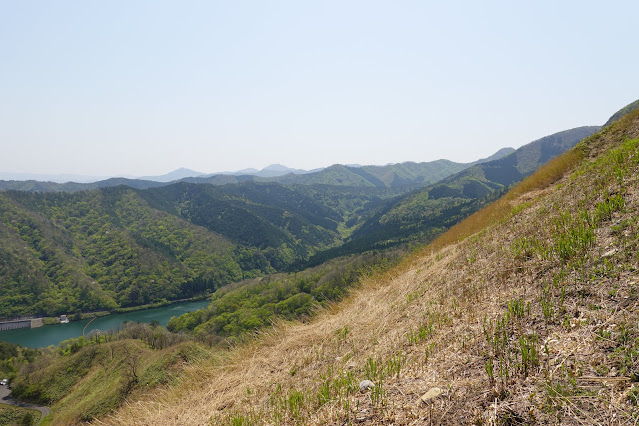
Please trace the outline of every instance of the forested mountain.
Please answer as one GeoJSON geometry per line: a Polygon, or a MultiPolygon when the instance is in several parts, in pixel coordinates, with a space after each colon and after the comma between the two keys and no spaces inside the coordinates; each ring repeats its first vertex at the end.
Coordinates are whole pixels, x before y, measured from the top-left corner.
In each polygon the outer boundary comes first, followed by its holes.
{"type": "Polygon", "coordinates": [[[433,185],[416,190],[391,200],[378,207],[352,234],[343,246],[333,248],[318,254],[308,262],[303,263],[301,267],[315,265],[333,257],[373,249],[377,249],[411,241],[428,241],[473,212],[497,198],[511,185],[519,181],[553,157],[571,148],[581,140],[599,130],[600,126],[586,126],[557,133],[532,142],[501,158],[472,166],[433,185]]]}
{"type": "Polygon", "coordinates": [[[337,241],[337,228],[342,219],[337,213],[295,190],[278,184],[262,184],[250,183],[220,186],[179,183],[164,187],[138,192],[151,206],[179,216],[193,223],[220,234],[239,244],[268,250],[272,254],[271,259],[279,258],[278,267],[283,267],[288,257],[292,259],[306,257],[313,247],[324,247],[334,245],[337,241]]]}
{"type": "Polygon", "coordinates": [[[371,208],[400,193],[401,189],[307,185],[286,186],[276,183],[246,183],[221,186],[181,183],[143,190],[122,186],[70,193],[35,193],[20,191],[0,192],[0,233],[3,243],[0,247],[0,317],[28,314],[53,314],[131,306],[187,297],[216,289],[231,282],[289,269],[290,265],[304,261],[317,252],[337,245],[371,208]]]}
{"type": "Polygon", "coordinates": [[[3,243],[0,249],[0,317],[34,313],[45,314],[64,313],[136,305],[189,296],[249,277],[281,270],[291,263],[306,258],[315,251],[336,244],[339,240],[337,228],[342,219],[338,212],[318,203],[308,196],[277,184],[251,184],[222,187],[181,183],[153,190],[141,191],[122,187],[72,193],[32,193],[11,191],[0,194],[0,233],[3,243]]]}

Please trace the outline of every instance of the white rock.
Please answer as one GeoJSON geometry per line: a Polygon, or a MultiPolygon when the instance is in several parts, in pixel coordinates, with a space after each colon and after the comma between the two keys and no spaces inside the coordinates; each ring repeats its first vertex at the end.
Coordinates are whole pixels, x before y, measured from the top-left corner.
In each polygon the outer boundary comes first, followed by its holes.
{"type": "Polygon", "coordinates": [[[427,403],[432,399],[436,398],[440,396],[444,393],[443,389],[442,389],[438,387],[433,387],[427,392],[423,395],[421,396],[420,400],[425,403],[427,403]]]}
{"type": "Polygon", "coordinates": [[[359,386],[360,392],[364,392],[368,390],[370,388],[374,387],[375,385],[372,381],[368,380],[363,380],[365,381],[360,382],[359,386]]]}

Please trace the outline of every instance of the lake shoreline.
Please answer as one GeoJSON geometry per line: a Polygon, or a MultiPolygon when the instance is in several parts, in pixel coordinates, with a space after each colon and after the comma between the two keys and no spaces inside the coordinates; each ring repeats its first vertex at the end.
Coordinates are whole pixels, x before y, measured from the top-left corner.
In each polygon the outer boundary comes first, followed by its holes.
{"type": "MultiPolygon", "coordinates": [[[[142,305],[128,307],[116,308],[110,310],[87,312],[81,312],[67,315],[69,322],[73,322],[116,314],[126,313],[158,308],[172,305],[177,303],[192,302],[203,300],[210,298],[211,293],[201,295],[188,298],[172,300],[168,300],[142,305]]],[[[60,316],[50,317],[28,316],[29,320],[42,320],[44,325],[49,325],[60,324],[60,316]]],[[[18,320],[0,319],[0,324],[15,322],[18,320]]]]}
{"type": "Polygon", "coordinates": [[[185,300],[164,304],[158,307],[145,306],[145,310],[138,307],[133,311],[129,309],[125,312],[115,312],[104,315],[99,315],[95,312],[83,318],[65,323],[48,324],[41,327],[10,330],[0,332],[0,341],[18,344],[22,346],[34,348],[42,348],[52,345],[56,346],[61,342],[68,339],[90,334],[94,330],[105,332],[120,327],[124,322],[159,323],[165,327],[171,317],[206,308],[211,300],[200,297],[195,300],[192,298],[185,300]]]}

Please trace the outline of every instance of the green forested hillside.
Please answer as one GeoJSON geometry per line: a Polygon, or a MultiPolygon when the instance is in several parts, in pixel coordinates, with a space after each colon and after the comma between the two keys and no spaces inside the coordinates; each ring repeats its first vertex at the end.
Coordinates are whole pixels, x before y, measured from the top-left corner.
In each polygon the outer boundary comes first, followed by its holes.
{"type": "Polygon", "coordinates": [[[371,252],[334,259],[322,265],[298,273],[276,274],[244,281],[230,285],[214,293],[211,304],[207,308],[172,318],[166,327],[172,332],[191,332],[200,340],[214,342],[224,338],[232,342],[246,333],[268,326],[277,318],[294,319],[310,316],[318,305],[322,305],[339,300],[365,275],[373,271],[379,271],[394,265],[406,252],[401,250],[371,252]]]}
{"type": "Polygon", "coordinates": [[[337,226],[342,219],[337,213],[297,191],[277,184],[259,184],[247,182],[243,184],[219,186],[181,183],[146,191],[140,193],[152,206],[178,216],[226,237],[238,245],[260,249],[263,254],[275,269],[281,269],[294,260],[307,257],[312,252],[319,248],[328,247],[338,242],[337,226]]]}
{"type": "Polygon", "coordinates": [[[234,255],[236,247],[226,239],[166,213],[149,208],[148,204],[131,189],[121,187],[116,189],[72,194],[31,194],[15,191],[0,195],[0,233],[3,243],[0,253],[0,267],[2,294],[0,298],[0,317],[27,314],[56,314],[136,305],[183,297],[214,288],[242,278],[242,271],[234,255]]]}

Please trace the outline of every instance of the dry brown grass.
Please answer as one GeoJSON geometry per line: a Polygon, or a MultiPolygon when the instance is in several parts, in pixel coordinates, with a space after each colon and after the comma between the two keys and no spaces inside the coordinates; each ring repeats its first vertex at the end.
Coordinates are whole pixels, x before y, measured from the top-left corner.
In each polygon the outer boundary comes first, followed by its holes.
{"type": "Polygon", "coordinates": [[[639,170],[637,161],[620,182],[588,169],[571,177],[564,174],[628,136],[639,137],[639,115],[635,115],[588,141],[587,149],[578,149],[547,164],[501,200],[468,219],[435,242],[437,248],[411,258],[388,274],[369,278],[343,302],[319,313],[310,324],[280,323],[253,342],[234,348],[218,362],[192,365],[181,384],[130,402],[112,417],[103,419],[103,424],[248,424],[240,422],[271,424],[455,424],[560,423],[565,424],[632,423],[638,408],[628,402],[632,392],[628,372],[617,371],[620,339],[639,338],[639,330],[623,330],[639,320],[637,286],[637,225],[639,170]],[[484,332],[485,324],[503,317],[513,299],[531,307],[509,329],[512,347],[516,355],[517,337],[539,335],[538,364],[525,374],[513,363],[510,377],[489,381],[485,367],[491,351],[484,332]],[[556,216],[566,211],[576,218],[580,211],[591,211],[607,192],[624,195],[625,207],[597,225],[594,244],[567,261],[551,251],[556,237],[556,216]],[[355,384],[364,378],[369,358],[384,364],[401,352],[404,359],[399,376],[388,375],[383,382],[385,404],[376,404],[372,392],[352,391],[320,401],[322,383],[350,373],[355,384]],[[518,256],[512,250],[522,238],[540,242],[540,250],[518,256]],[[420,395],[436,385],[446,393],[428,405],[418,401],[420,395]],[[539,299],[548,288],[557,312],[547,319],[539,299]],[[422,339],[409,340],[408,334],[431,322],[435,331],[422,339]],[[290,404],[297,391],[303,397],[297,414],[290,404]]]}
{"type": "Polygon", "coordinates": [[[510,215],[513,208],[524,194],[530,194],[550,186],[579,164],[584,158],[584,148],[580,146],[556,157],[541,167],[534,173],[518,184],[504,196],[454,226],[436,239],[428,246],[428,250],[433,252],[465,238],[510,215]]]}

